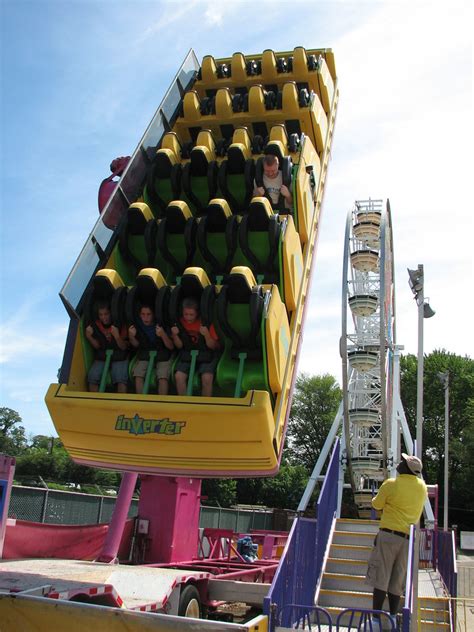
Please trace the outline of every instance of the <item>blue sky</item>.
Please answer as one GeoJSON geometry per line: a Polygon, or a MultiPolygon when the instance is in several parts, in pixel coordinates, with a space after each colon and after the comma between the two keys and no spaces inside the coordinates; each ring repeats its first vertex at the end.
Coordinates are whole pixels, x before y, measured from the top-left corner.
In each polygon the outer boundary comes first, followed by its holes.
{"type": "Polygon", "coordinates": [[[437,315],[425,323],[425,351],[441,348],[473,357],[470,310],[472,306],[472,11],[470,2],[405,1],[259,2],[44,0],[1,0],[1,234],[0,355],[1,405],[18,411],[29,434],[56,434],[43,401],[48,385],[55,380],[61,361],[68,321],[58,293],[97,217],[97,189],[113,157],[132,153],[190,47],[201,60],[204,55],[229,56],[238,50],[250,55],[268,48],[288,51],[301,44],[307,48],[331,47],[335,53],[341,95],[303,350],[299,369],[312,373],[330,372],[340,381],[340,301],[345,218],[355,199],[390,197],[393,215],[396,271],[398,341],[410,353],[416,352],[417,318],[405,268],[425,264],[425,290],[437,315]]]}

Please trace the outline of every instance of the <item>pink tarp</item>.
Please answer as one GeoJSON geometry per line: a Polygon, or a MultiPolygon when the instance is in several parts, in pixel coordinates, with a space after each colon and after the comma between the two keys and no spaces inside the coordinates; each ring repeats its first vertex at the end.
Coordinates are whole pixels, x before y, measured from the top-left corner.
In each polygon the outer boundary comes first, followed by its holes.
{"type": "MultiPolygon", "coordinates": [[[[94,560],[101,551],[108,528],[108,524],[100,525],[60,525],[36,523],[18,520],[9,520],[7,524],[3,554],[3,559],[48,558],[54,558],[84,560],[94,560]]],[[[133,526],[133,519],[129,519],[126,524],[119,549],[119,559],[128,559],[133,526]]]]}

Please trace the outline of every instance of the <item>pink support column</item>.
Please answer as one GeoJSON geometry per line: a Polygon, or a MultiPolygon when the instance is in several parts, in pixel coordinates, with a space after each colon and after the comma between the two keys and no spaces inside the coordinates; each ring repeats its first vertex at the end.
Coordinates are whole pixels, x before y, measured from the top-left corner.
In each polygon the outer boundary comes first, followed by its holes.
{"type": "Polygon", "coordinates": [[[197,556],[200,506],[201,479],[157,477],[142,474],[139,505],[139,518],[142,522],[138,530],[147,540],[145,550],[145,563],[168,563],[189,560],[197,556]]]}
{"type": "Polygon", "coordinates": [[[138,475],[137,473],[125,472],[123,475],[119,491],[111,520],[103,547],[97,561],[109,563],[116,561],[119,548],[130,506],[138,475]]]}
{"type": "Polygon", "coordinates": [[[11,490],[15,468],[15,459],[4,454],[0,454],[0,560],[3,556],[3,548],[7,522],[11,490]]]}

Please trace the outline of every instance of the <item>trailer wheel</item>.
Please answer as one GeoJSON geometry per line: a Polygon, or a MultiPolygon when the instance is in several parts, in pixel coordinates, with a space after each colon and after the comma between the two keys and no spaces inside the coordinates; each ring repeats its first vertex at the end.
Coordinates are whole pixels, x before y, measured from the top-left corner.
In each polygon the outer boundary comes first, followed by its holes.
{"type": "Polygon", "coordinates": [[[194,585],[187,585],[181,592],[178,611],[179,616],[191,618],[201,618],[202,612],[201,602],[199,592],[194,585]]]}

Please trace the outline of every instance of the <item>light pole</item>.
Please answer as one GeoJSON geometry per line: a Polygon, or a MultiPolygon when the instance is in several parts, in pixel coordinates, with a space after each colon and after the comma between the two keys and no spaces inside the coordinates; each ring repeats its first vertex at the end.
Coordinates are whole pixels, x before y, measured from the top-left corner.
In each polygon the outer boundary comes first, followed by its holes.
{"type": "Polygon", "coordinates": [[[422,460],[423,411],[423,384],[424,362],[424,354],[423,350],[424,342],[423,338],[424,331],[423,324],[424,318],[431,318],[435,313],[430,306],[424,299],[424,276],[423,265],[419,264],[417,270],[412,270],[408,269],[410,287],[414,295],[418,309],[418,342],[417,365],[417,400],[416,423],[416,456],[422,460]]]}
{"type": "Polygon", "coordinates": [[[444,531],[448,531],[448,491],[449,473],[448,469],[449,461],[449,371],[443,372],[439,372],[438,376],[444,387],[445,399],[445,438],[444,461],[444,516],[443,527],[444,531]]]}
{"type": "MultiPolygon", "coordinates": [[[[418,310],[418,341],[417,364],[417,399],[416,422],[416,456],[422,460],[423,409],[423,389],[424,355],[423,348],[424,344],[423,335],[424,318],[431,318],[435,313],[430,306],[428,302],[425,302],[424,293],[424,274],[423,265],[419,264],[417,270],[412,270],[408,269],[409,279],[409,284],[417,304],[418,310]]],[[[414,613],[418,613],[418,581],[419,559],[420,537],[420,522],[418,521],[415,531],[415,550],[413,570],[413,601],[414,613]]],[[[417,614],[412,618],[411,627],[412,632],[416,632],[418,628],[417,614]]]]}

